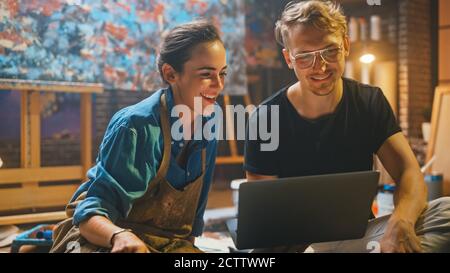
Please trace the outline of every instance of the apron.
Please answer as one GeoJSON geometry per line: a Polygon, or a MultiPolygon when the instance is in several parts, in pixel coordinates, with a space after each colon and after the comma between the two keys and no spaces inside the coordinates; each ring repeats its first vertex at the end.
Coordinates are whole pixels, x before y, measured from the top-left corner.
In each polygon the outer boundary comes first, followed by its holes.
{"type": "MultiPolygon", "coordinates": [[[[150,252],[174,252],[178,253],[191,252],[203,252],[194,246],[190,239],[193,224],[203,183],[206,163],[206,148],[202,149],[202,174],[182,190],[177,190],[165,179],[171,159],[171,140],[168,111],[164,93],[160,97],[161,104],[160,111],[164,148],[162,162],[154,178],[149,182],[149,186],[145,194],[134,203],[128,217],[123,220],[119,220],[114,224],[122,228],[132,229],[134,234],[138,236],[147,246],[150,252]]],[[[92,244],[82,237],[78,228],[72,224],[74,211],[78,203],[85,199],[87,192],[83,192],[74,202],[67,204],[66,213],[69,218],[59,223],[54,231],[54,242],[50,252],[109,252],[110,250],[92,244]]]]}

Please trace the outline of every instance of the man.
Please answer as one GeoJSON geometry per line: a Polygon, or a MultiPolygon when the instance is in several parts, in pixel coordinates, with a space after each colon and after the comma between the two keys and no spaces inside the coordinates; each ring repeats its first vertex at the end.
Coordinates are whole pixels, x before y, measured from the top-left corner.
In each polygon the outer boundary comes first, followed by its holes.
{"type": "MultiPolygon", "coordinates": [[[[320,1],[289,2],[277,23],[275,31],[277,40],[284,48],[283,55],[288,67],[294,71],[298,81],[292,85],[284,88],[262,103],[268,106],[279,106],[279,148],[273,151],[262,151],[259,146],[265,141],[247,139],[245,147],[245,162],[244,167],[248,180],[271,179],[279,177],[287,177],[370,170],[373,164],[373,154],[377,155],[398,186],[395,195],[395,209],[391,216],[382,221],[376,221],[379,228],[369,225],[365,241],[316,245],[315,250],[360,252],[366,250],[366,241],[372,240],[379,241],[382,252],[404,252],[443,251],[442,247],[448,247],[450,231],[448,222],[450,203],[446,198],[438,200],[439,204],[433,204],[432,208],[439,208],[440,223],[439,228],[445,227],[446,232],[438,242],[430,243],[426,242],[425,229],[429,231],[430,207],[427,211],[426,186],[418,164],[408,143],[397,123],[388,102],[379,88],[366,85],[342,77],[344,71],[345,59],[349,54],[350,48],[345,17],[337,4],[320,1]],[[378,230],[378,234],[370,234],[374,230],[378,230]],[[442,241],[446,246],[438,245],[442,241]]],[[[250,118],[250,122],[254,122],[263,116],[269,120],[271,111],[261,111],[260,107],[250,118]]]]}

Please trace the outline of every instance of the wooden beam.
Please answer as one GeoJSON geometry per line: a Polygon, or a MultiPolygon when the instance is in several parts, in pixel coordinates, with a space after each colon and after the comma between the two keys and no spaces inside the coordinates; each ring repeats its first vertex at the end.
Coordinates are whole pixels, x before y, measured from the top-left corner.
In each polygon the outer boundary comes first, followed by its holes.
{"type": "MultiPolygon", "coordinates": [[[[25,91],[26,96],[28,97],[27,118],[28,124],[22,125],[22,129],[26,128],[28,130],[23,133],[27,135],[27,143],[24,145],[29,145],[26,149],[30,152],[24,158],[27,160],[20,165],[25,168],[39,168],[41,163],[41,130],[40,107],[40,92],[36,91],[25,91]]],[[[33,177],[28,177],[29,180],[21,186],[29,191],[36,191],[39,187],[38,180],[34,180],[33,177]]],[[[29,198],[33,200],[37,196],[31,195],[29,198]]]]}
{"type": "Polygon", "coordinates": [[[244,161],[244,157],[242,156],[220,156],[216,158],[216,164],[242,164],[244,161]]]}
{"type": "Polygon", "coordinates": [[[29,142],[30,140],[30,147],[31,151],[30,156],[31,163],[29,167],[35,168],[40,167],[41,163],[41,134],[40,101],[40,92],[30,92],[29,121],[30,137],[29,142]]]}
{"type": "Polygon", "coordinates": [[[29,110],[28,103],[29,99],[28,92],[21,92],[20,119],[20,166],[25,169],[29,164],[30,147],[29,136],[29,110]]]}
{"type": "Polygon", "coordinates": [[[23,184],[29,183],[30,180],[44,182],[59,181],[76,180],[80,180],[84,179],[84,175],[82,166],[61,166],[57,167],[49,167],[27,168],[14,168],[0,169],[0,185],[2,184],[25,183],[23,184]]]}
{"type": "Polygon", "coordinates": [[[243,96],[245,105],[247,108],[250,104],[252,106],[249,112],[250,115],[255,109],[255,106],[252,104],[251,99],[249,95],[250,94],[246,94],[243,96]]]}
{"type": "Polygon", "coordinates": [[[0,217],[0,225],[24,224],[32,223],[53,222],[54,222],[66,219],[67,217],[66,213],[63,211],[60,211],[56,212],[41,213],[25,214],[8,216],[4,216],[0,217]]]}
{"type": "MultiPolygon", "coordinates": [[[[233,114],[235,113],[230,113],[229,111],[225,111],[226,119],[226,132],[232,158],[233,157],[238,156],[238,152],[235,135],[234,124],[234,118],[233,114]]],[[[224,106],[226,110],[227,105],[230,105],[230,100],[229,95],[224,95],[224,106]]],[[[223,163],[218,163],[221,164],[223,163]]]]}
{"type": "Polygon", "coordinates": [[[86,175],[88,170],[92,165],[92,141],[91,143],[92,137],[92,100],[90,94],[81,94],[80,107],[80,137],[81,159],[81,163],[83,170],[84,175],[86,175]]]}
{"type": "Polygon", "coordinates": [[[51,81],[27,80],[9,79],[0,79],[0,90],[26,91],[41,91],[58,92],[81,93],[102,93],[104,89],[103,84],[93,83],[87,83],[65,82],[51,81]]]}
{"type": "Polygon", "coordinates": [[[26,209],[42,209],[52,207],[65,207],[79,186],[78,184],[71,184],[67,185],[40,186],[36,189],[24,188],[9,188],[1,189],[0,194],[0,208],[4,211],[14,211],[26,209]]]}

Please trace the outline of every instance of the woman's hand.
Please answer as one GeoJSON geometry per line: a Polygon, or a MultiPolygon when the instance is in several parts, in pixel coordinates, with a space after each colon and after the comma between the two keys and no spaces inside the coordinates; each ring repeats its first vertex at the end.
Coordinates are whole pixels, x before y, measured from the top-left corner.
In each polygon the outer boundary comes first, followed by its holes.
{"type": "Polygon", "coordinates": [[[147,247],[143,241],[139,239],[136,235],[129,231],[128,231],[117,234],[113,239],[112,244],[113,244],[112,248],[111,253],[150,253],[149,249],[147,247]]]}
{"type": "Polygon", "coordinates": [[[130,231],[126,231],[116,234],[112,240],[111,239],[114,233],[122,229],[122,228],[115,225],[106,217],[100,215],[96,215],[89,218],[88,220],[81,222],[79,226],[81,235],[91,243],[98,246],[109,249],[112,247],[111,252],[134,253],[149,253],[149,251],[145,244],[133,233],[130,231]]]}

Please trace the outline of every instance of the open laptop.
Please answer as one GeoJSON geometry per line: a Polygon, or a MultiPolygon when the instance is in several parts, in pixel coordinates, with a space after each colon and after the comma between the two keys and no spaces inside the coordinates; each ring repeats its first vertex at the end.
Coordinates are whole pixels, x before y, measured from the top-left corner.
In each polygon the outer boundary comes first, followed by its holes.
{"type": "Polygon", "coordinates": [[[371,205],[377,190],[379,173],[375,171],[367,171],[359,172],[286,178],[242,183],[239,188],[238,211],[238,218],[227,221],[227,226],[237,249],[267,248],[271,247],[363,238],[371,211],[371,205]]]}

